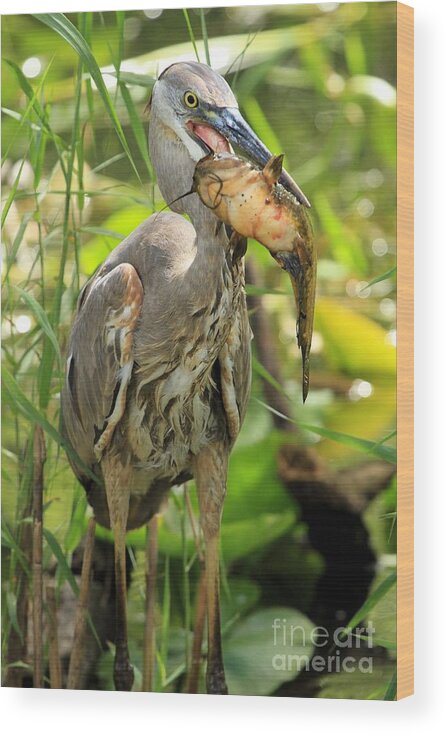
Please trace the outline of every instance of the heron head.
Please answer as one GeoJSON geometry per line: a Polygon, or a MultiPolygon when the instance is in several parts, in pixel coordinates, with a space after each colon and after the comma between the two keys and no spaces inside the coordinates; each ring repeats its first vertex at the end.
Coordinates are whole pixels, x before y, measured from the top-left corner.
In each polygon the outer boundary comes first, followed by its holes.
{"type": "MultiPolygon", "coordinates": [[[[150,105],[151,117],[150,145],[152,158],[159,178],[165,178],[174,175],[174,170],[170,173],[166,164],[166,146],[162,150],[163,144],[170,137],[177,142],[177,152],[181,154],[178,144],[181,144],[193,166],[209,152],[219,153],[230,152],[233,146],[241,154],[252,162],[263,167],[273,155],[256,135],[240,113],[237,101],[231,89],[223,77],[204,64],[193,62],[179,62],[170,66],[162,73],[154,86],[150,105]],[[152,120],[156,120],[159,127],[156,131],[152,129],[152,120]],[[160,124],[164,135],[160,135],[160,124]]],[[[283,171],[279,182],[286,188],[304,205],[309,206],[308,200],[287,172],[283,171]]]]}

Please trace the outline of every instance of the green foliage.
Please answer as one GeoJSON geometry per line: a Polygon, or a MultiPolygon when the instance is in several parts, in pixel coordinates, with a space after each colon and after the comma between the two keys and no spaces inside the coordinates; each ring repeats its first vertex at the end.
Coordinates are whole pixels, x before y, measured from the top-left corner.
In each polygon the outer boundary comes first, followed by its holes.
{"type": "MultiPolygon", "coordinates": [[[[18,543],[22,509],[31,491],[32,459],[29,443],[34,424],[42,425],[46,435],[44,560],[47,567],[57,562],[59,582],[78,590],[70,568],[71,555],[86,528],[86,501],[68,466],[59,429],[59,398],[67,336],[79,289],[114,246],[148,216],[162,207],[147,151],[144,107],[159,70],[181,56],[208,60],[221,71],[231,68],[228,78],[251,125],[275,153],[285,152],[288,169],[309,196],[319,256],[319,289],[311,376],[316,384],[305,407],[298,402],[300,374],[290,286],[267,252],[252,240],[248,252],[262,274],[263,287],[248,285],[247,292],[262,296],[274,332],[283,376],[281,385],[255,357],[253,391],[245,425],[232,454],[222,532],[224,646],[229,684],[234,693],[272,694],[296,673],[272,669],[272,617],[283,615],[307,629],[311,623],[299,609],[265,607],[265,589],[255,580],[239,574],[264,554],[271,554],[273,568],[282,562],[281,543],[294,534],[306,538],[299,507],[278,478],[277,451],[284,442],[310,441],[331,469],[358,461],[360,453],[395,462],[395,346],[395,78],[394,17],[392,5],[353,3],[326,13],[314,6],[263,7],[254,26],[244,8],[165,12],[151,21],[140,11],[104,14],[8,16],[2,22],[2,83],[4,200],[2,219],[5,259],[3,282],[3,403],[4,479],[2,541],[8,564],[2,620],[4,629],[17,629],[15,571],[20,566],[29,575],[28,562],[18,543]],[[286,397],[297,433],[287,437],[273,429],[271,408],[263,398],[261,378],[286,397]],[[24,62],[35,59],[41,66],[34,77],[24,62]],[[358,382],[369,383],[370,392],[355,392],[358,382]],[[130,39],[128,18],[139,33],[130,39]]],[[[174,493],[161,520],[159,544],[163,568],[157,634],[157,690],[180,690],[185,670],[185,652],[190,649],[196,587],[197,553],[181,493],[174,493]]],[[[137,557],[129,609],[133,660],[141,671],[143,550],[146,542],[144,529],[128,535],[137,557]]],[[[375,611],[382,621],[380,638],[392,656],[394,640],[391,621],[395,607],[392,583],[378,576],[371,594],[354,620],[375,611]]],[[[365,517],[378,553],[390,557],[390,518],[395,512],[395,487],[390,487],[365,517]]],[[[363,696],[393,698],[395,681],[391,656],[377,679],[359,687],[363,696]]],[[[308,598],[312,594],[322,567],[321,559],[305,565],[302,545],[296,566],[288,565],[297,585],[310,573],[308,598]]],[[[355,695],[357,682],[325,680],[324,695],[355,695]]],[[[110,653],[101,660],[99,675],[103,688],[112,688],[110,653]]],[[[193,490],[191,496],[196,523],[199,515],[193,490]]],[[[292,649],[290,654],[304,654],[310,650],[292,649]]]]}
{"type": "Polygon", "coordinates": [[[298,666],[281,669],[281,660],[275,668],[272,663],[279,651],[286,661],[289,656],[297,656],[304,666],[306,656],[311,657],[313,647],[310,641],[313,625],[311,621],[294,609],[281,607],[262,609],[249,616],[238,625],[225,641],[224,650],[224,663],[229,689],[240,695],[270,695],[283,683],[296,678],[298,666]],[[287,645],[276,646],[272,626],[275,619],[287,619],[287,623],[303,631],[296,635],[296,639],[288,640],[287,645]]]}

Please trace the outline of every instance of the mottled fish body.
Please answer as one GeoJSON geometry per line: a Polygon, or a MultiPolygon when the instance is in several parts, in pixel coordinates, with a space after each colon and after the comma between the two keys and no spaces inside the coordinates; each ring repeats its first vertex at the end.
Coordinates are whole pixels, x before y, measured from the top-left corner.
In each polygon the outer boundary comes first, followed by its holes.
{"type": "Polygon", "coordinates": [[[272,157],[262,170],[232,154],[210,155],[198,162],[194,175],[194,189],[204,204],[215,212],[216,216],[234,229],[240,235],[254,239],[267,248],[281,267],[290,274],[297,308],[297,341],[302,353],[303,367],[303,401],[307,397],[309,386],[309,358],[312,338],[316,285],[316,254],[313,242],[311,225],[303,205],[278,182],[282,169],[283,156],[272,157]]]}

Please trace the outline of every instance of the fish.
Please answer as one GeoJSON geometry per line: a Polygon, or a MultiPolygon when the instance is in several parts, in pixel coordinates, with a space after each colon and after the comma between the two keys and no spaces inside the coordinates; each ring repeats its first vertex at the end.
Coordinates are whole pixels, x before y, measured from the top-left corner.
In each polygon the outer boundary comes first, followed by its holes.
{"type": "Polygon", "coordinates": [[[312,340],[315,305],[317,274],[317,258],[311,223],[305,207],[286,189],[279,182],[283,165],[283,155],[272,156],[263,169],[231,153],[216,154],[212,153],[201,159],[196,165],[193,177],[192,191],[197,193],[204,205],[213,210],[216,216],[241,236],[255,239],[268,250],[279,266],[290,275],[297,311],[296,336],[302,357],[302,395],[304,404],[308,394],[310,379],[310,353],[312,340]]]}

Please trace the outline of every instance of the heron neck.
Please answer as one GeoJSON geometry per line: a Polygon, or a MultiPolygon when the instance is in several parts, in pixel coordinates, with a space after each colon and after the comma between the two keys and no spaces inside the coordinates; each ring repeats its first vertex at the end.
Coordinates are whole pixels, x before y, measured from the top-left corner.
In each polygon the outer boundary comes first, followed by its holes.
{"type": "Polygon", "coordinates": [[[191,189],[195,167],[195,163],[184,145],[155,115],[151,115],[149,135],[149,144],[150,154],[157,178],[158,186],[167,205],[176,213],[188,215],[197,233],[197,245],[199,257],[202,249],[207,258],[214,257],[219,261],[224,257],[228,246],[228,240],[226,236],[224,227],[218,227],[219,222],[214,213],[203,204],[196,193],[188,193],[191,189]]]}

